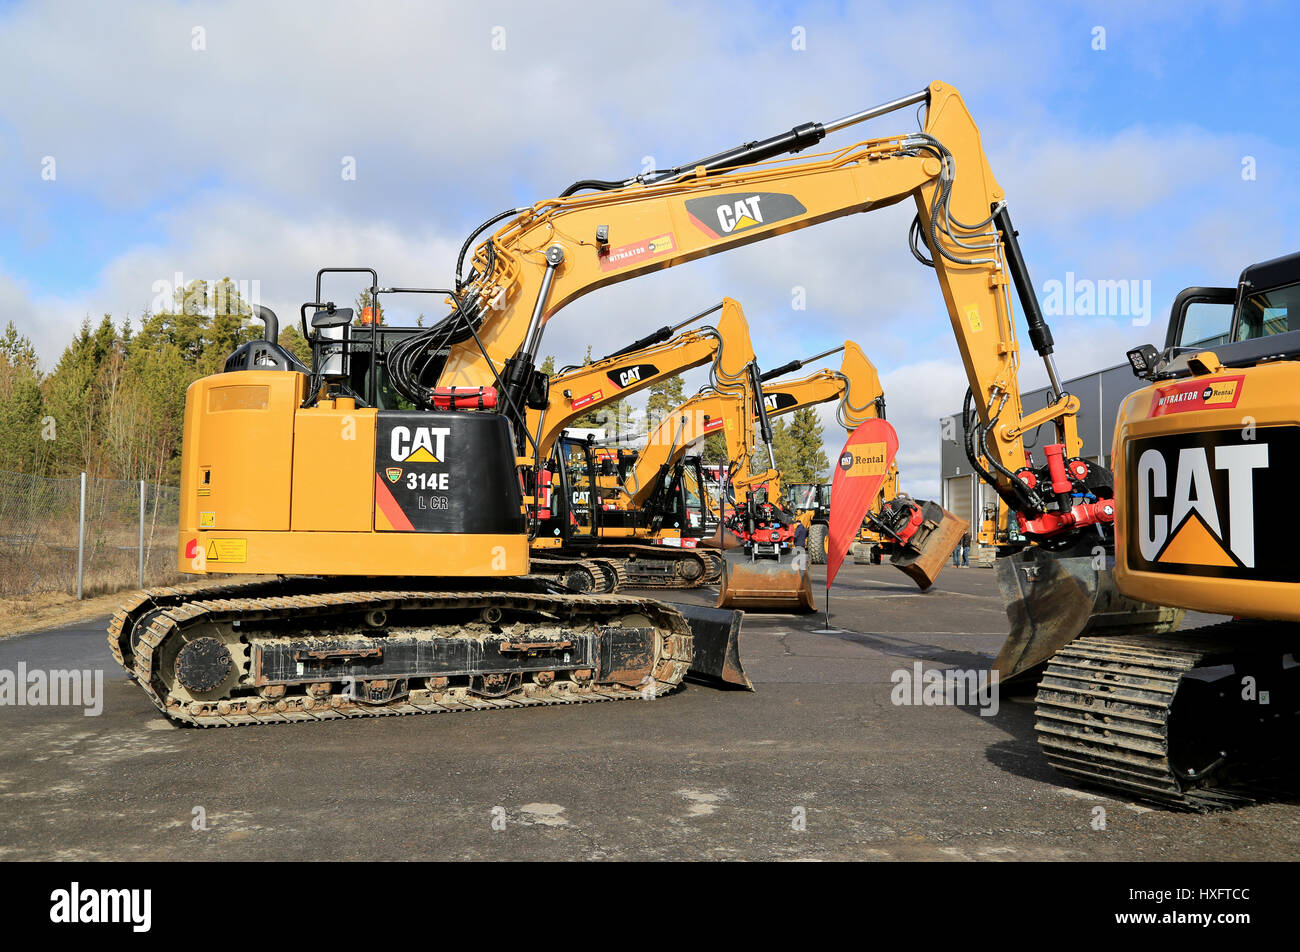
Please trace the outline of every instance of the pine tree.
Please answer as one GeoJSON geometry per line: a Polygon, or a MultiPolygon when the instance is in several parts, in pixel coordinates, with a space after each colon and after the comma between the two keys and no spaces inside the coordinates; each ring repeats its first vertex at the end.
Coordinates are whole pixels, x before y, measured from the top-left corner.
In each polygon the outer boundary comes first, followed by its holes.
{"type": "Polygon", "coordinates": [[[89,318],[84,319],[78,334],[68,346],[47,381],[44,397],[49,414],[54,417],[56,437],[51,446],[52,467],[57,475],[72,475],[81,471],[97,474],[99,455],[98,428],[107,399],[102,383],[102,373],[119,340],[110,316],[106,315],[93,332],[89,318]]]}
{"type": "Polygon", "coordinates": [[[0,469],[28,473],[39,472],[43,467],[47,448],[42,438],[43,401],[36,353],[29,339],[19,334],[11,320],[0,337],[0,469]]]}
{"type": "Polygon", "coordinates": [[[650,426],[655,426],[672,410],[684,402],[684,382],[679,374],[672,377],[656,381],[647,388],[648,396],[646,408],[647,421],[650,426]]]}
{"type": "Polygon", "coordinates": [[[302,362],[306,367],[311,367],[311,347],[309,343],[303,336],[297,326],[291,324],[284,327],[279,336],[278,343],[302,362]]]}
{"type": "Polygon", "coordinates": [[[824,480],[830,465],[822,449],[823,428],[813,407],[806,407],[796,411],[791,415],[788,427],[784,425],[784,418],[778,421],[782,426],[784,441],[778,439],[774,443],[780,469],[786,482],[793,483],[818,483],[824,480]]]}

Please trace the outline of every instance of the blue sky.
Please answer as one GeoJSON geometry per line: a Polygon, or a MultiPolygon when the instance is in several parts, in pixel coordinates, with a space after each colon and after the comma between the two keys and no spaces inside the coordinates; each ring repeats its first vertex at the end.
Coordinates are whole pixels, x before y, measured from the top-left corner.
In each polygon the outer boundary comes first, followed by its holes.
{"type": "MultiPolygon", "coordinates": [[[[577,178],[629,176],[649,157],[672,165],[809,120],[825,121],[943,79],[962,90],[1009,201],[1036,283],[1123,280],[1151,287],[1148,313],[1053,318],[1066,375],[1116,364],[1135,343],[1160,340],[1170,299],[1185,284],[1230,283],[1244,264],[1296,250],[1300,193],[1290,177],[1300,152],[1290,116],[1300,16],[1286,3],[1018,4],[674,4],[609,6],[596,16],[587,4],[325,3],[0,4],[0,315],[34,338],[48,367],[84,314],[140,315],[160,279],[226,276],[260,283],[261,298],[285,315],[308,297],[314,270],[325,264],[375,265],[386,283],[442,284],[467,230],[501,209],[547,197],[577,178]],[[356,161],[355,181],[339,175],[348,155],[356,161]],[[41,179],[47,156],[56,163],[54,181],[41,179]]],[[[762,363],[773,365],[852,337],[882,370],[908,488],[920,495],[937,492],[937,418],[955,409],[965,386],[937,284],[906,252],[907,206],[811,229],[598,292],[574,304],[553,323],[542,348],[565,361],[614,347],[729,294],[746,306],[762,363]],[[791,311],[792,288],[806,288],[807,311],[791,311]]],[[[901,114],[859,129],[865,136],[910,130],[913,119],[901,114]]],[[[1024,386],[1042,383],[1029,360],[1024,386]]],[[[340,284],[332,294],[350,300],[356,289],[340,284]]]]}

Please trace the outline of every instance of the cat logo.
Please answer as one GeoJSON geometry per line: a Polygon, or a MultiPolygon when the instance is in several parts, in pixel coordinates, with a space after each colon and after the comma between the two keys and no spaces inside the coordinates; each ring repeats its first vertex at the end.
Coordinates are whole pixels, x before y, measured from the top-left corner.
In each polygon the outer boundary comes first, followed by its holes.
{"type": "Polygon", "coordinates": [[[888,451],[885,443],[858,443],[851,449],[845,449],[839,460],[839,465],[847,477],[880,476],[886,472],[888,451]]]}
{"type": "Polygon", "coordinates": [[[793,406],[798,402],[792,394],[788,393],[765,393],[763,398],[765,406],[769,414],[781,411],[793,406]]]}
{"type": "Polygon", "coordinates": [[[393,461],[413,463],[436,463],[445,461],[445,450],[446,438],[450,432],[450,427],[436,427],[418,426],[413,428],[399,425],[392,429],[390,437],[390,456],[393,461]]]}
{"type": "Polygon", "coordinates": [[[1269,467],[1269,442],[1260,441],[1225,445],[1153,446],[1140,452],[1135,467],[1137,502],[1135,542],[1140,560],[1158,569],[1163,566],[1192,566],[1223,569],[1255,569],[1256,562],[1255,474],[1269,467]]]}
{"type": "Polygon", "coordinates": [[[783,193],[741,193],[686,200],[686,209],[693,222],[710,237],[720,238],[805,214],[806,209],[794,196],[783,193]]]}
{"type": "Polygon", "coordinates": [[[638,364],[620,370],[610,371],[607,375],[613,385],[621,389],[641,382],[658,374],[658,368],[649,364],[638,364]]]}

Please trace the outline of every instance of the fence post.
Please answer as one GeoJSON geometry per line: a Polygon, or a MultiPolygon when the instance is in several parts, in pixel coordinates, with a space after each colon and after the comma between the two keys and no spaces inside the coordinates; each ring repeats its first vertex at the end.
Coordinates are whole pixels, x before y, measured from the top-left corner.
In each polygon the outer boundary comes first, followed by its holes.
{"type": "Polygon", "coordinates": [[[86,478],[86,472],[81,472],[80,477],[79,531],[77,570],[77,599],[81,600],[83,596],[84,542],[85,532],[86,478]]]}
{"type": "Polygon", "coordinates": [[[145,585],[145,563],[144,534],[145,514],[145,481],[141,479],[139,487],[139,587],[143,589],[145,585]]]}

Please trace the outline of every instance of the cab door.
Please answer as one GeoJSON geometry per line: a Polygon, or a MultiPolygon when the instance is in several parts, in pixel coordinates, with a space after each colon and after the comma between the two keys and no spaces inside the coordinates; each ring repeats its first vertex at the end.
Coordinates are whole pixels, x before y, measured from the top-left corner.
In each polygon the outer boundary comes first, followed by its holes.
{"type": "Polygon", "coordinates": [[[595,508],[596,493],[595,470],[590,448],[586,443],[565,440],[560,443],[558,456],[561,462],[562,487],[566,512],[564,534],[568,539],[585,540],[593,538],[595,534],[595,508]]]}

